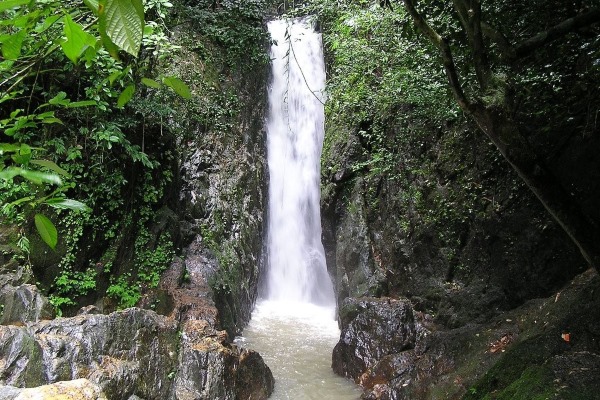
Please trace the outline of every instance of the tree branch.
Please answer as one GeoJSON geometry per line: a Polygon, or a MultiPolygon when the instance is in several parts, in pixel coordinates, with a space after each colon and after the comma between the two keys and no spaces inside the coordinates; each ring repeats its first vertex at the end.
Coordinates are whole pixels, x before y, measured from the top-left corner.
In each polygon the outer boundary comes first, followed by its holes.
{"type": "Polygon", "coordinates": [[[453,0],[454,7],[457,12],[462,25],[470,44],[472,51],[475,70],[478,82],[481,88],[485,91],[489,82],[489,77],[490,73],[488,60],[482,35],[481,20],[481,0],[453,0]]]}
{"type": "Polygon", "coordinates": [[[516,51],[514,47],[502,33],[492,26],[484,21],[481,22],[482,33],[491,40],[498,45],[501,53],[501,58],[508,60],[512,60],[516,58],[516,51]]]}
{"type": "Polygon", "coordinates": [[[520,58],[528,55],[533,51],[540,47],[565,35],[579,28],[591,25],[600,21],[600,8],[593,8],[593,9],[566,20],[558,24],[543,32],[541,32],[532,37],[527,39],[515,46],[515,57],[520,58]]]}
{"type": "Polygon", "coordinates": [[[466,111],[472,111],[473,105],[467,98],[463,90],[457,73],[456,68],[450,47],[445,39],[431,27],[416,9],[414,5],[415,0],[402,0],[409,14],[417,27],[432,43],[440,52],[447,77],[454,96],[460,106],[466,111]]]}

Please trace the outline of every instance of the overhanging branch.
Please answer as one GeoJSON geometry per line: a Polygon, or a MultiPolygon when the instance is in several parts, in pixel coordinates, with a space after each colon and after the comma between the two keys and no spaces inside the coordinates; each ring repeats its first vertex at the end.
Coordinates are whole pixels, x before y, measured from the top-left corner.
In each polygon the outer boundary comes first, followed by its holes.
{"type": "Polygon", "coordinates": [[[432,43],[440,52],[447,77],[449,81],[452,92],[459,105],[466,111],[471,111],[473,106],[467,98],[463,90],[459,79],[451,50],[447,41],[438,33],[433,29],[416,9],[414,4],[415,0],[402,0],[409,14],[413,20],[416,26],[432,43]]]}
{"type": "Polygon", "coordinates": [[[541,32],[532,37],[527,39],[515,46],[515,57],[520,58],[528,55],[533,51],[540,47],[565,35],[577,29],[591,25],[600,21],[600,8],[593,8],[593,9],[566,20],[558,24],[543,32],[541,32]]]}

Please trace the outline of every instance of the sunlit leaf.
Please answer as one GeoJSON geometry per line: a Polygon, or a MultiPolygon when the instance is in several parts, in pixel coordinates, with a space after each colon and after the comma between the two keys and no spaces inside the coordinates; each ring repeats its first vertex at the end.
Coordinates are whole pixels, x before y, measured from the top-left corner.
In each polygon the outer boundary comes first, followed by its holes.
{"type": "Polygon", "coordinates": [[[182,81],[178,78],[173,76],[163,77],[163,83],[171,88],[180,96],[185,99],[189,99],[192,97],[191,92],[188,86],[182,81]]]}
{"type": "Polygon", "coordinates": [[[119,97],[117,101],[117,107],[122,108],[127,103],[131,100],[135,91],[135,85],[131,85],[127,86],[119,96],[119,97]]]}
{"type": "Polygon", "coordinates": [[[35,219],[35,225],[39,234],[42,239],[47,245],[53,249],[56,247],[58,240],[58,234],[56,229],[53,223],[45,216],[41,214],[35,214],[34,221],[35,219]]]}
{"type": "Polygon", "coordinates": [[[35,184],[40,184],[44,183],[60,185],[62,184],[61,178],[56,174],[30,170],[22,168],[14,167],[8,167],[0,172],[0,179],[8,180],[12,179],[17,176],[20,176],[30,181],[35,184]]]}
{"type": "Polygon", "coordinates": [[[30,160],[32,156],[32,150],[30,146],[26,144],[21,144],[16,152],[11,157],[14,162],[18,164],[25,164],[30,161],[30,160]]]}
{"type": "Polygon", "coordinates": [[[4,35],[2,42],[2,54],[5,59],[10,60],[15,60],[19,58],[21,54],[22,45],[23,41],[26,36],[26,30],[21,30],[15,34],[9,35],[4,35]]]}
{"type": "Polygon", "coordinates": [[[4,11],[23,5],[30,3],[31,0],[3,0],[5,1],[0,1],[0,12],[4,11]]]}
{"type": "Polygon", "coordinates": [[[54,105],[66,105],[71,102],[70,101],[69,99],[66,99],[66,93],[62,91],[61,91],[54,97],[48,101],[49,104],[54,105]]]}
{"type": "Polygon", "coordinates": [[[98,0],[83,0],[86,5],[92,10],[94,14],[98,15],[99,5],[99,4],[98,0]]]}
{"type": "Polygon", "coordinates": [[[44,167],[61,175],[66,177],[70,177],[70,174],[65,170],[60,167],[52,161],[48,160],[31,160],[30,163],[44,167]]]}
{"type": "Polygon", "coordinates": [[[141,81],[143,84],[149,87],[154,88],[160,88],[161,84],[158,82],[154,80],[147,78],[142,78],[141,81]]]}
{"type": "Polygon", "coordinates": [[[94,47],[97,41],[95,37],[84,30],[82,26],[72,20],[72,18],[68,14],[65,19],[64,28],[63,32],[66,37],[66,41],[62,42],[61,46],[66,56],[74,63],[78,63],[79,58],[88,47],[94,47]]]}
{"type": "Polygon", "coordinates": [[[100,0],[98,10],[100,22],[99,26],[102,34],[107,36],[111,43],[136,57],[141,46],[144,27],[144,10],[142,0],[100,0]]]}
{"type": "Polygon", "coordinates": [[[73,108],[84,107],[93,106],[97,105],[97,102],[93,100],[83,100],[85,101],[70,102],[67,106],[67,108],[73,108]]]}
{"type": "Polygon", "coordinates": [[[71,199],[59,198],[50,198],[52,199],[47,199],[44,203],[49,205],[55,208],[64,209],[68,209],[76,211],[88,211],[91,209],[83,203],[76,200],[71,199]]]}

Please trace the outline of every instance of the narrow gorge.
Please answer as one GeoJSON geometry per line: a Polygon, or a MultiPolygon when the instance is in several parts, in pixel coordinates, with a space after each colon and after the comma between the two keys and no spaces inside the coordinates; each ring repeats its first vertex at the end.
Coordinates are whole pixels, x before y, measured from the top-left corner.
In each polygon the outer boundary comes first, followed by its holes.
{"type": "Polygon", "coordinates": [[[523,400],[536,399],[595,400],[600,392],[600,300],[597,254],[600,244],[600,6],[599,2],[457,0],[452,2],[316,0],[162,0],[38,1],[0,0],[0,399],[217,400],[309,399],[354,400],[523,400]]]}

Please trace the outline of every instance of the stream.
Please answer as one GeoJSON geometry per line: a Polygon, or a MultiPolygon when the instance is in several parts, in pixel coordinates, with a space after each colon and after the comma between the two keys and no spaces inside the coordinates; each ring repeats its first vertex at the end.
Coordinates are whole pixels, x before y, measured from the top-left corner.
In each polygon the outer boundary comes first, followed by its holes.
{"type": "Polygon", "coordinates": [[[236,343],[259,352],[271,369],[275,378],[275,390],[270,399],[275,400],[353,400],[359,399],[361,392],[352,382],[334,374],[331,368],[331,352],[339,338],[340,331],[328,308],[302,303],[291,303],[263,300],[257,303],[249,326],[244,330],[243,337],[238,337],[236,343]]]}

